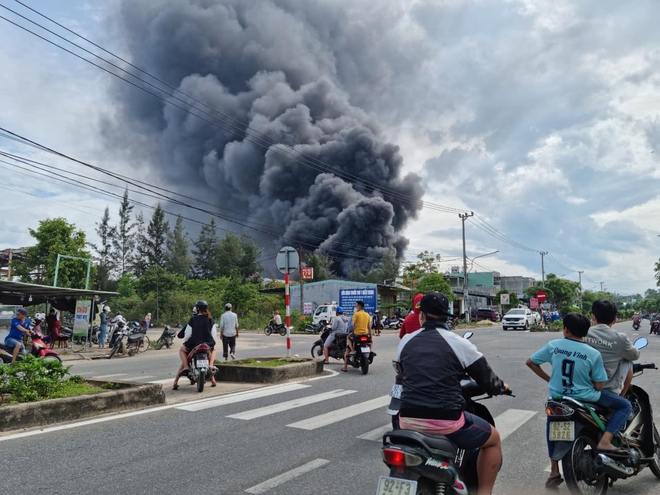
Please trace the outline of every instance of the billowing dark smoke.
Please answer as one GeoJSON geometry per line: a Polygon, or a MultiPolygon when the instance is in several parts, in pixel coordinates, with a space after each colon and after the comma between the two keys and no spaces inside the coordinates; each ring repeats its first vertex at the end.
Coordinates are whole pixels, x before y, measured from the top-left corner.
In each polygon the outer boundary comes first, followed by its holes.
{"type": "MultiPolygon", "coordinates": [[[[402,176],[402,159],[397,146],[383,141],[378,127],[365,111],[350,102],[354,92],[368,93],[369,86],[377,90],[381,62],[372,55],[368,37],[356,30],[349,32],[345,8],[333,1],[295,0],[124,0],[117,15],[117,30],[135,63],[187,93],[274,139],[340,170],[397,193],[383,195],[354,181],[348,182],[329,171],[321,172],[273,151],[272,147],[265,149],[125,85],[115,87],[129,131],[121,138],[138,135],[137,143],[152,143],[158,153],[158,166],[167,181],[188,192],[193,191],[221,207],[246,213],[255,221],[276,228],[287,236],[311,244],[334,257],[342,257],[341,253],[378,259],[392,246],[400,256],[408,241],[400,234],[419,207],[397,200],[396,196],[418,201],[423,193],[417,175],[402,176]]],[[[336,268],[345,272],[356,258],[349,258],[336,268]]],[[[371,259],[360,262],[363,269],[375,262],[371,259]]]]}

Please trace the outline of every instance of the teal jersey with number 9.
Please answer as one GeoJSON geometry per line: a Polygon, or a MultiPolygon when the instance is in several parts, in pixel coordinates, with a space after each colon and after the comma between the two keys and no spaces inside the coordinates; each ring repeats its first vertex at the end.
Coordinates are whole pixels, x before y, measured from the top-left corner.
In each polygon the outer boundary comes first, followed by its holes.
{"type": "Polygon", "coordinates": [[[589,402],[597,402],[600,397],[600,392],[595,389],[592,382],[606,382],[607,378],[601,354],[587,344],[569,339],[558,339],[550,342],[530,357],[531,361],[538,365],[548,362],[553,366],[549,386],[549,395],[554,398],[563,396],[567,396],[589,402]]]}

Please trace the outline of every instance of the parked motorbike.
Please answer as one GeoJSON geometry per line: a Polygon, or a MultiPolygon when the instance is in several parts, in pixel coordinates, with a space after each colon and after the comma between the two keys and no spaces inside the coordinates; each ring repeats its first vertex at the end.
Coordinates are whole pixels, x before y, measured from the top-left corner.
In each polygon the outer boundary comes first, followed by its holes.
{"type": "Polygon", "coordinates": [[[161,335],[154,346],[155,350],[160,350],[164,345],[169,349],[172,345],[177,332],[167,325],[165,325],[164,329],[161,335]]]}
{"type": "Polygon", "coordinates": [[[271,322],[264,328],[264,332],[266,336],[270,336],[273,333],[278,333],[282,336],[286,336],[286,328],[285,324],[276,325],[275,323],[271,322]]]}
{"type": "MultiPolygon", "coordinates": [[[[548,433],[548,440],[555,442],[554,456],[557,460],[561,459],[564,477],[571,493],[575,495],[585,494],[604,495],[615,481],[638,475],[646,466],[660,480],[660,436],[653,420],[653,414],[649,396],[641,387],[633,384],[627,396],[633,407],[632,418],[615,439],[623,453],[605,453],[596,451],[596,446],[606,427],[608,410],[601,407],[565,397],[560,400],[549,400],[546,404],[546,412],[549,420],[548,433]]],[[[633,370],[636,377],[646,369],[657,369],[655,364],[643,364],[633,363],[633,370]]],[[[649,341],[645,338],[640,338],[633,344],[639,349],[646,347],[649,341]]]]}
{"type": "MultiPolygon", "coordinates": [[[[445,494],[462,495],[475,494],[477,490],[477,460],[479,449],[466,450],[460,449],[444,436],[430,436],[411,430],[394,429],[384,435],[382,453],[385,464],[390,468],[390,476],[380,476],[377,494],[410,495],[424,495],[445,494]]],[[[494,419],[486,406],[477,401],[490,398],[473,380],[467,377],[461,382],[462,394],[466,403],[466,411],[478,416],[495,426],[494,419]]],[[[398,404],[395,412],[398,417],[398,404]]],[[[510,390],[506,395],[512,395],[510,390]]]]}
{"type": "Polygon", "coordinates": [[[322,321],[315,325],[313,324],[307,324],[304,330],[306,334],[319,333],[323,332],[326,328],[328,326],[326,321],[322,319],[322,321]]]}
{"type": "Polygon", "coordinates": [[[403,321],[403,318],[399,318],[386,316],[383,320],[382,322],[383,328],[388,329],[400,329],[402,325],[403,321]]]}
{"type": "Polygon", "coordinates": [[[147,351],[150,345],[150,341],[147,335],[143,332],[138,324],[137,328],[130,329],[124,326],[122,322],[120,322],[113,336],[114,342],[111,342],[111,351],[108,357],[109,360],[120,350],[125,355],[132,356],[137,353],[147,351]]]}
{"type": "Polygon", "coordinates": [[[192,385],[197,385],[197,390],[201,393],[204,388],[206,378],[215,372],[215,367],[209,362],[209,358],[211,350],[207,344],[198,344],[188,355],[188,364],[189,368],[188,377],[192,385]]]}

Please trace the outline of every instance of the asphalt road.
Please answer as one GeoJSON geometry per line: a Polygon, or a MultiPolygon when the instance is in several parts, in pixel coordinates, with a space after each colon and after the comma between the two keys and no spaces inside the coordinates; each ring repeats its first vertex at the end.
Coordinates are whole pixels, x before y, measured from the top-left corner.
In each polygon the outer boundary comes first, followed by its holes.
{"type": "MultiPolygon", "coordinates": [[[[390,421],[385,411],[393,376],[391,364],[399,338],[392,333],[376,339],[377,358],[366,377],[356,369],[315,380],[249,391],[222,397],[193,396],[198,401],[173,403],[155,411],[28,436],[0,437],[3,484],[13,494],[32,494],[39,491],[60,494],[156,494],[194,493],[198,495],[253,493],[282,494],[375,494],[378,476],[388,473],[380,458],[380,437],[390,421]]],[[[504,463],[494,494],[545,494],[543,486],[549,464],[546,456],[543,406],[547,393],[546,386],[523,365],[527,357],[559,333],[502,332],[501,327],[477,329],[472,340],[486,356],[497,373],[511,386],[517,397],[501,397],[486,401],[504,438],[504,463]]],[[[78,362],[72,371],[89,376],[124,374],[120,377],[148,381],[167,380],[177,367],[175,351],[149,351],[143,356],[107,361],[78,362]]],[[[284,338],[244,334],[239,340],[238,356],[263,356],[283,354],[284,338]]],[[[657,494],[660,484],[648,470],[630,480],[616,483],[609,493],[657,494]]],[[[659,372],[648,372],[635,380],[652,394],[655,410],[660,412],[660,395],[655,392],[659,372]]],[[[641,362],[660,362],[660,337],[650,336],[651,345],[642,351],[641,362]]],[[[314,336],[293,336],[294,353],[308,355],[314,336]]],[[[633,332],[628,322],[617,326],[634,338],[648,335],[648,321],[639,332],[633,332]]],[[[338,371],[338,363],[326,367],[338,371]]],[[[569,493],[563,485],[559,493],[569,493]]]]}

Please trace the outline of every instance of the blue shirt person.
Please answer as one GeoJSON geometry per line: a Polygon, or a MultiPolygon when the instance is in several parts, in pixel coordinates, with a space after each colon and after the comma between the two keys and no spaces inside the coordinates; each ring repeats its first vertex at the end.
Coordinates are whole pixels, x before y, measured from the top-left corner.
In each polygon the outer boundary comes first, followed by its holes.
{"type": "Polygon", "coordinates": [[[9,333],[4,341],[5,345],[13,349],[12,362],[11,360],[12,365],[23,347],[23,335],[31,333],[29,329],[30,324],[27,318],[27,311],[23,308],[19,308],[16,312],[16,317],[12,319],[9,333]]]}
{"type": "MultiPolygon", "coordinates": [[[[553,340],[530,357],[526,364],[532,371],[549,384],[550,397],[570,397],[577,400],[592,402],[614,411],[597,446],[597,450],[604,452],[612,452],[618,449],[611,443],[614,437],[625,424],[632,410],[630,402],[614,393],[602,389],[607,377],[600,353],[582,341],[587,336],[591,323],[585,315],[570,312],[564,318],[563,339],[553,340]],[[549,362],[552,366],[551,376],[547,374],[540,365],[549,362]]],[[[555,487],[563,481],[558,468],[558,461],[552,460],[553,444],[549,442],[548,447],[551,460],[551,473],[546,483],[546,487],[555,487]]]]}

